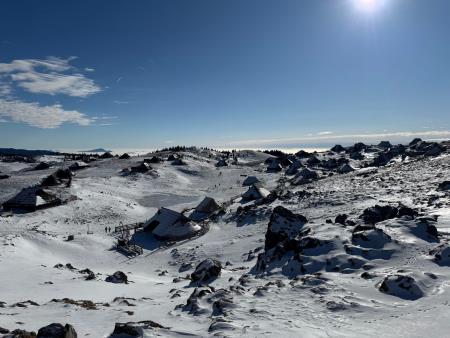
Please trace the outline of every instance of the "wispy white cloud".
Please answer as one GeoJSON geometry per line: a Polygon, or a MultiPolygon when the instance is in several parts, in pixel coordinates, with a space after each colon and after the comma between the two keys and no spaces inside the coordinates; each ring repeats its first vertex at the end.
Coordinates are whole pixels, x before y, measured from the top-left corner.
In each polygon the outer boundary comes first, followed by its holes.
{"type": "Polygon", "coordinates": [[[63,94],[75,97],[86,97],[102,90],[93,80],[78,72],[70,63],[75,58],[73,57],[66,59],[54,57],[50,57],[46,59],[33,59],[15,60],[9,63],[0,63],[0,79],[12,88],[13,84],[29,92],[53,95],[59,94],[63,94]]]}
{"type": "Polygon", "coordinates": [[[0,99],[0,118],[4,121],[22,123],[41,128],[54,128],[58,127],[64,123],[71,123],[86,126],[91,124],[92,120],[84,114],[75,110],[66,110],[59,104],[43,106],[35,102],[29,103],[16,100],[8,100],[0,99]]]}
{"type": "MultiPolygon", "coordinates": [[[[65,123],[70,123],[82,126],[92,125],[97,120],[77,110],[66,110],[59,104],[43,105],[37,102],[24,102],[16,97],[16,90],[20,88],[30,93],[56,95],[60,94],[83,98],[101,91],[100,87],[91,79],[80,73],[71,63],[76,57],[65,58],[49,57],[45,59],[32,59],[14,60],[9,63],[0,63],[0,122],[8,122],[23,123],[40,128],[55,128],[65,123]]],[[[84,68],[85,72],[93,72],[94,68],[84,68]]]]}
{"type": "Polygon", "coordinates": [[[321,131],[323,132],[319,132],[316,134],[320,136],[325,135],[330,135],[334,133],[331,131],[321,131]]]}
{"type": "Polygon", "coordinates": [[[114,100],[113,103],[118,104],[127,104],[130,102],[126,101],[114,100]]]}
{"type": "Polygon", "coordinates": [[[3,97],[10,97],[12,92],[12,89],[10,85],[6,84],[0,84],[0,96],[3,97]]]}

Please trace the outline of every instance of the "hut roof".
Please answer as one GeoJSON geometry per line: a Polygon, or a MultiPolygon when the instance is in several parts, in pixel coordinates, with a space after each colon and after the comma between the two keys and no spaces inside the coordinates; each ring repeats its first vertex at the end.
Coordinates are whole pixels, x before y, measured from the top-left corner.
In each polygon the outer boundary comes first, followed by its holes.
{"type": "Polygon", "coordinates": [[[43,189],[38,186],[34,186],[32,187],[24,188],[15,196],[3,204],[3,207],[7,209],[14,208],[24,209],[29,210],[34,210],[62,202],[59,198],[50,192],[43,189]]]}
{"type": "Polygon", "coordinates": [[[204,213],[212,213],[219,209],[220,207],[214,199],[210,197],[205,197],[202,201],[195,209],[197,212],[204,213]]]}
{"type": "Polygon", "coordinates": [[[256,186],[257,185],[251,185],[247,191],[242,195],[242,199],[245,200],[249,201],[251,200],[255,200],[267,197],[270,193],[269,191],[264,188],[256,186]]]}
{"type": "Polygon", "coordinates": [[[250,186],[252,185],[260,182],[258,178],[255,176],[249,176],[246,178],[245,179],[242,184],[244,186],[250,186]]]}
{"type": "Polygon", "coordinates": [[[48,163],[44,162],[40,162],[39,164],[34,167],[34,170],[44,170],[50,168],[50,165],[48,163]]]}
{"type": "Polygon", "coordinates": [[[190,237],[196,234],[202,228],[199,225],[191,221],[181,213],[162,207],[157,212],[153,217],[144,224],[144,229],[147,231],[151,231],[156,238],[166,240],[178,240],[190,237]]]}

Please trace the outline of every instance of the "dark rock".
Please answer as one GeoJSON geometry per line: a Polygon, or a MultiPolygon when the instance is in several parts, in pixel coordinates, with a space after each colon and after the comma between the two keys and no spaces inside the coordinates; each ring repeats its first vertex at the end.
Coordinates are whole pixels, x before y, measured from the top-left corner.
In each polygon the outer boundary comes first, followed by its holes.
{"type": "Polygon", "coordinates": [[[298,236],[302,229],[304,224],[308,222],[307,218],[304,216],[299,214],[295,214],[289,210],[281,206],[277,206],[272,212],[265,237],[265,246],[266,250],[271,248],[275,246],[279,243],[287,239],[293,239],[298,236]]]}
{"type": "Polygon", "coordinates": [[[377,145],[381,148],[387,149],[392,147],[392,144],[388,141],[382,141],[377,145]]]}
{"type": "Polygon", "coordinates": [[[450,266],[450,247],[446,244],[444,244],[437,247],[430,251],[430,255],[434,256],[433,261],[442,266],[450,266]]]}
{"type": "Polygon", "coordinates": [[[413,146],[419,143],[420,142],[422,142],[422,139],[418,138],[414,138],[409,144],[409,146],[413,146]]]}
{"type": "Polygon", "coordinates": [[[118,158],[121,159],[130,159],[131,157],[129,154],[125,153],[123,154],[118,158]]]}
{"type": "Polygon", "coordinates": [[[203,261],[196,267],[195,271],[191,274],[191,278],[193,282],[207,282],[218,277],[221,272],[222,266],[221,262],[214,259],[208,258],[203,261]]]}
{"type": "Polygon", "coordinates": [[[117,271],[112,275],[108,276],[105,280],[106,282],[117,283],[123,283],[128,284],[128,278],[126,274],[121,271],[117,271]]]}
{"type": "Polygon", "coordinates": [[[136,173],[145,173],[152,169],[150,165],[144,162],[143,162],[137,166],[135,166],[131,167],[131,172],[136,173]]]}
{"type": "Polygon", "coordinates": [[[295,155],[296,157],[301,158],[307,158],[311,156],[311,154],[303,150],[298,151],[295,155]]]}
{"type": "Polygon", "coordinates": [[[68,169],[58,169],[55,173],[54,175],[59,179],[71,179],[72,177],[72,172],[68,169]]]}
{"type": "Polygon", "coordinates": [[[352,237],[352,242],[363,247],[368,248],[379,249],[383,248],[385,244],[389,243],[391,241],[391,237],[385,233],[382,229],[374,228],[372,229],[364,230],[353,232],[352,237]]]}
{"type": "Polygon", "coordinates": [[[35,170],[44,170],[50,168],[50,165],[49,164],[44,162],[40,162],[34,169],[35,170]]]}
{"type": "Polygon", "coordinates": [[[387,165],[393,158],[393,157],[392,153],[388,152],[384,152],[377,155],[369,165],[369,166],[373,166],[378,167],[387,165]]]}
{"type": "Polygon", "coordinates": [[[331,148],[331,151],[338,153],[345,151],[345,148],[341,145],[337,144],[331,148]]]}
{"type": "Polygon", "coordinates": [[[358,152],[351,152],[349,156],[351,159],[356,160],[362,160],[364,159],[364,155],[362,153],[358,152]]]}
{"type": "Polygon", "coordinates": [[[388,205],[384,206],[375,205],[374,207],[371,207],[364,210],[363,213],[362,217],[365,223],[374,224],[385,220],[394,218],[396,217],[398,213],[398,209],[394,207],[388,205]]]}
{"type": "Polygon", "coordinates": [[[24,330],[18,329],[15,330],[10,332],[6,337],[9,338],[36,338],[36,333],[34,332],[29,332],[24,330]]]}
{"type": "Polygon", "coordinates": [[[450,181],[445,181],[441,182],[438,186],[438,190],[444,191],[446,190],[450,190],[450,181]]]}
{"type": "Polygon", "coordinates": [[[415,300],[420,298],[424,296],[423,292],[412,277],[408,276],[400,275],[390,275],[386,276],[379,286],[379,290],[384,293],[404,299],[411,300],[415,300]]]}
{"type": "Polygon", "coordinates": [[[340,214],[338,215],[337,215],[334,222],[339,224],[346,225],[346,221],[348,217],[348,215],[344,214],[340,214]]]}
{"type": "Polygon", "coordinates": [[[58,323],[54,323],[42,328],[38,330],[37,338],[77,338],[77,334],[74,328],[69,324],[63,325],[58,323]]]}
{"type": "Polygon", "coordinates": [[[366,149],[367,146],[363,143],[361,142],[357,142],[359,143],[356,143],[348,149],[346,150],[350,153],[359,152],[361,152],[366,149]]]}
{"type": "Polygon", "coordinates": [[[445,149],[444,147],[437,143],[433,142],[432,144],[428,145],[425,149],[425,156],[437,156],[441,154],[445,149]]]}
{"type": "Polygon", "coordinates": [[[106,152],[98,157],[101,159],[107,159],[115,157],[110,153],[110,152],[106,152]]]}
{"type": "Polygon", "coordinates": [[[143,337],[144,334],[143,329],[160,328],[165,328],[165,327],[156,322],[149,320],[137,322],[120,323],[116,323],[114,330],[111,336],[111,338],[115,337],[116,335],[119,337],[123,337],[123,335],[134,337],[143,337]]]}
{"type": "Polygon", "coordinates": [[[317,157],[313,155],[314,156],[310,156],[306,162],[307,164],[312,166],[320,164],[320,161],[317,157]]]}
{"type": "Polygon", "coordinates": [[[399,205],[397,217],[408,216],[413,218],[417,216],[418,214],[419,213],[415,210],[409,207],[401,205],[400,207],[399,205]]]}

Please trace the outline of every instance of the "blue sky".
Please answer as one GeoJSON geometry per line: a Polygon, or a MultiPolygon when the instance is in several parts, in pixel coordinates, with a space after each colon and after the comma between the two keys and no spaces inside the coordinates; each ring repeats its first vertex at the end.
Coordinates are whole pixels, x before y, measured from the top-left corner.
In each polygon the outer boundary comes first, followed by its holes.
{"type": "Polygon", "coordinates": [[[16,147],[53,149],[122,148],[151,148],[177,144],[231,147],[269,147],[345,143],[356,140],[374,141],[384,139],[403,141],[418,136],[426,138],[450,137],[450,20],[450,1],[446,0],[245,0],[77,1],[33,1],[13,0],[0,3],[0,147],[16,147]],[[374,8],[361,7],[360,1],[375,3],[374,8]]]}

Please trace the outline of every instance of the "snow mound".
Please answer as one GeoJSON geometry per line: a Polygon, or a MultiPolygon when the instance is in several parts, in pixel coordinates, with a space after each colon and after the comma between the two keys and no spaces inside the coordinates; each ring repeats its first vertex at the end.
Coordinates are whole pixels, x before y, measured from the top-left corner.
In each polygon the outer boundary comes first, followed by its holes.
{"type": "Polygon", "coordinates": [[[391,237],[385,233],[382,229],[375,228],[366,230],[357,231],[352,234],[352,242],[355,244],[365,248],[369,248],[380,249],[384,247],[387,243],[391,242],[391,237]]]}
{"type": "Polygon", "coordinates": [[[419,286],[413,277],[409,276],[394,274],[385,277],[378,287],[379,291],[397,297],[407,300],[416,300],[424,296],[424,293],[419,286]]]}

